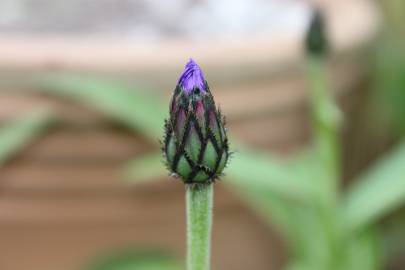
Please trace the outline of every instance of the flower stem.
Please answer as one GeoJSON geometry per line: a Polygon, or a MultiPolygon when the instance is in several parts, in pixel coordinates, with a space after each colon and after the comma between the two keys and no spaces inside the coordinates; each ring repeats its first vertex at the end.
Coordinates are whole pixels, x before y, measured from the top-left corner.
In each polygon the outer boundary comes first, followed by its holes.
{"type": "Polygon", "coordinates": [[[326,64],[324,59],[316,57],[312,57],[308,63],[309,69],[309,75],[311,86],[310,96],[311,100],[313,127],[315,147],[321,163],[327,175],[327,181],[323,181],[326,186],[324,191],[325,197],[334,207],[338,199],[338,195],[340,175],[340,155],[339,126],[342,119],[341,111],[336,104],[328,85],[326,64]]]}
{"type": "Polygon", "coordinates": [[[320,218],[328,245],[328,249],[326,254],[327,269],[338,269],[340,261],[335,259],[340,257],[339,238],[340,240],[336,217],[338,216],[337,209],[337,205],[339,201],[339,185],[341,175],[340,152],[339,127],[342,120],[342,114],[335,101],[328,82],[326,58],[314,56],[309,59],[308,65],[310,85],[310,98],[312,114],[314,143],[320,166],[322,176],[319,183],[322,191],[321,202],[319,212],[320,218]]]}
{"type": "Polygon", "coordinates": [[[187,221],[187,270],[210,270],[210,254],[211,234],[212,220],[213,198],[213,184],[209,183],[207,184],[196,184],[186,185],[186,201],[187,207],[186,211],[187,221]]]}

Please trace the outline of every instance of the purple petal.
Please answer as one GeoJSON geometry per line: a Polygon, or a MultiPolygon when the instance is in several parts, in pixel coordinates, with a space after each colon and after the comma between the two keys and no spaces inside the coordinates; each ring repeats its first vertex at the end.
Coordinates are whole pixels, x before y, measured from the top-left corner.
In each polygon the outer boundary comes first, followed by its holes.
{"type": "Polygon", "coordinates": [[[190,93],[194,90],[193,89],[197,88],[201,91],[205,92],[206,91],[205,84],[205,79],[202,71],[196,62],[192,59],[190,59],[188,63],[187,63],[183,72],[179,79],[178,83],[186,93],[190,93]]]}

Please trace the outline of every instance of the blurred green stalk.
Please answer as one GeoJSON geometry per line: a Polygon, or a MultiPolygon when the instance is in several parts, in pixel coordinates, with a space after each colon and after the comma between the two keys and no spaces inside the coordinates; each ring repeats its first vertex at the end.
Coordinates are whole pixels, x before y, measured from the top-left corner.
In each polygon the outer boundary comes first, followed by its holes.
{"type": "Polygon", "coordinates": [[[336,206],[338,198],[339,183],[341,166],[340,159],[339,125],[341,118],[341,113],[334,101],[328,84],[326,61],[321,57],[313,56],[308,59],[308,75],[310,86],[310,97],[312,120],[312,126],[315,149],[320,161],[320,164],[325,174],[325,179],[321,180],[325,183],[324,191],[325,199],[329,202],[331,206],[336,206]]]}
{"type": "Polygon", "coordinates": [[[311,55],[308,59],[308,76],[310,87],[310,103],[312,120],[313,140],[316,154],[319,160],[319,165],[321,176],[317,184],[320,188],[319,215],[320,219],[328,244],[328,257],[325,258],[329,269],[339,269],[339,262],[335,259],[339,257],[339,231],[337,225],[337,206],[339,198],[340,165],[340,154],[339,125],[341,117],[341,113],[334,101],[328,84],[327,67],[327,62],[325,57],[320,55],[311,55]]]}

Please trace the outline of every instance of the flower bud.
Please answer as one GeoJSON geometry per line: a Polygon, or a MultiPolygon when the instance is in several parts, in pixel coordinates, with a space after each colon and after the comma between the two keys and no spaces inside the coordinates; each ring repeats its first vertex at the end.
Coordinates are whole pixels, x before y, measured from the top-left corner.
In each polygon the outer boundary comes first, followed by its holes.
{"type": "Polygon", "coordinates": [[[311,55],[319,56],[323,56],[327,53],[329,48],[329,43],[325,31],[325,20],[323,15],[319,9],[315,9],[312,16],[309,27],[307,31],[305,43],[307,53],[311,55]]]}
{"type": "Polygon", "coordinates": [[[170,117],[165,124],[165,133],[163,149],[166,164],[169,170],[174,174],[178,176],[186,183],[207,183],[215,181],[221,174],[228,161],[229,153],[228,141],[226,131],[224,127],[224,119],[217,108],[201,69],[191,58],[183,72],[174,91],[170,107],[170,117]]]}

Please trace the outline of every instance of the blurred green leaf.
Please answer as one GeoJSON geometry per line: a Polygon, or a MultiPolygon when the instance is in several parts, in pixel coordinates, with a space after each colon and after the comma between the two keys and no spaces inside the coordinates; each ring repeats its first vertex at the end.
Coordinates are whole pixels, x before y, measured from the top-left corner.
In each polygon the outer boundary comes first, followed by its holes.
{"type": "Polygon", "coordinates": [[[39,136],[46,128],[52,119],[49,112],[42,110],[31,113],[30,115],[13,121],[4,125],[0,128],[0,165],[4,164],[5,162],[19,151],[31,141],[39,136]]]}
{"type": "Polygon", "coordinates": [[[342,219],[349,230],[357,229],[367,225],[375,221],[379,218],[405,203],[405,183],[404,179],[405,159],[405,143],[402,143],[400,146],[384,157],[374,166],[373,166],[356,181],[354,183],[343,202],[342,209],[342,219]]]}
{"type": "MultiPolygon", "coordinates": [[[[361,269],[374,270],[382,269],[380,252],[379,248],[378,233],[374,230],[368,229],[353,235],[352,235],[347,238],[341,238],[343,246],[335,253],[329,266],[322,265],[322,256],[320,260],[311,260],[311,257],[297,257],[300,259],[293,260],[287,265],[286,270],[322,270],[326,269],[345,270],[357,270],[361,269]]],[[[317,245],[317,243],[313,243],[309,242],[313,245],[317,245]]]]}
{"type": "Polygon", "coordinates": [[[252,208],[256,212],[266,221],[277,228],[282,235],[287,244],[291,258],[298,258],[305,260],[305,264],[311,263],[319,266],[319,269],[325,269],[320,266],[325,264],[325,258],[330,258],[330,252],[327,239],[328,235],[324,228],[323,222],[316,209],[307,205],[301,205],[292,203],[273,194],[266,190],[257,189],[253,190],[248,188],[237,190],[237,194],[240,194],[243,201],[247,202],[252,208]]]}
{"type": "Polygon", "coordinates": [[[134,159],[128,163],[124,169],[124,173],[127,179],[128,179],[133,183],[139,183],[151,181],[168,175],[168,172],[164,165],[161,152],[154,153],[145,155],[140,158],[134,159]]]}
{"type": "Polygon", "coordinates": [[[182,268],[178,262],[173,258],[165,254],[158,252],[137,252],[125,251],[120,253],[108,256],[97,260],[89,266],[84,268],[84,270],[181,270],[182,268]]]}
{"type": "Polygon", "coordinates": [[[296,202],[300,202],[307,201],[313,193],[314,189],[312,183],[302,180],[302,175],[296,173],[288,163],[279,161],[267,154],[262,152],[244,149],[242,149],[235,153],[229,162],[229,167],[226,168],[225,173],[233,181],[229,181],[230,184],[238,186],[242,188],[254,187],[271,191],[281,197],[289,199],[296,202]]]}
{"type": "Polygon", "coordinates": [[[293,214],[291,204],[287,201],[279,197],[265,189],[250,187],[243,188],[231,185],[228,185],[241,199],[244,202],[265,221],[274,226],[275,226],[278,232],[282,234],[284,239],[288,242],[289,246],[292,246],[296,239],[294,236],[295,230],[295,226],[292,214],[293,214]]]}
{"type": "Polygon", "coordinates": [[[380,253],[381,254],[379,246],[379,238],[376,229],[368,228],[351,236],[345,243],[346,247],[340,251],[344,253],[342,255],[345,260],[342,260],[343,263],[340,267],[341,270],[357,270],[361,269],[374,270],[382,269],[381,262],[382,262],[380,253]]]}
{"type": "Polygon", "coordinates": [[[87,76],[71,75],[48,75],[35,78],[33,83],[36,90],[70,99],[87,105],[97,109],[125,125],[142,134],[156,144],[163,131],[163,125],[167,112],[164,105],[160,103],[158,98],[147,94],[142,90],[126,84],[117,81],[87,76]]]}

